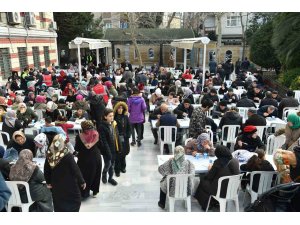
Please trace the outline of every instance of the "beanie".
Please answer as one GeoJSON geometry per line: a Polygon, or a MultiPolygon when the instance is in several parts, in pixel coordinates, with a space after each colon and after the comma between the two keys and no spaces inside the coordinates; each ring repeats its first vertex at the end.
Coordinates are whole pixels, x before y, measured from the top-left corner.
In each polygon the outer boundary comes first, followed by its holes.
{"type": "Polygon", "coordinates": [[[252,134],[256,132],[257,131],[256,127],[252,125],[247,125],[249,126],[245,126],[243,132],[244,130],[244,133],[252,134]]]}

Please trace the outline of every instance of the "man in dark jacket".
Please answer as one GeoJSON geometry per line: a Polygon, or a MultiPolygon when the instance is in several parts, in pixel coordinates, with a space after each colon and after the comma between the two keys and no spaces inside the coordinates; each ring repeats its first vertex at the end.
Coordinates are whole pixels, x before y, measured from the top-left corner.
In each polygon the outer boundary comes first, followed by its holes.
{"type": "Polygon", "coordinates": [[[277,108],[271,105],[266,105],[258,109],[257,114],[262,116],[266,118],[267,117],[274,117],[272,116],[276,117],[278,116],[278,112],[277,108]]]}
{"type": "Polygon", "coordinates": [[[214,118],[218,118],[223,117],[226,112],[228,111],[227,102],[222,100],[212,112],[212,117],[214,118]]]}
{"type": "Polygon", "coordinates": [[[218,97],[216,89],[212,88],[214,89],[211,89],[209,93],[204,95],[201,101],[201,104],[203,104],[203,102],[207,100],[211,100],[213,103],[218,102],[219,102],[219,97],[218,97]]]}
{"type": "Polygon", "coordinates": [[[179,104],[174,110],[173,112],[177,115],[177,119],[182,119],[187,116],[189,118],[190,118],[194,109],[190,102],[190,99],[185,99],[184,98],[183,103],[179,104]]]}
{"type": "Polygon", "coordinates": [[[281,102],[282,98],[278,95],[278,91],[274,90],[272,92],[272,98],[276,100],[278,103],[279,104],[281,102]]]}
{"type": "MultiPolygon", "coordinates": [[[[168,111],[168,105],[165,103],[162,103],[159,108],[158,106],[149,116],[149,119],[152,120],[158,120],[163,114],[164,113],[168,111]]],[[[158,140],[158,134],[157,127],[152,127],[151,130],[153,134],[154,138],[155,139],[154,144],[157,144],[158,140]]]]}
{"type": "Polygon", "coordinates": [[[264,98],[263,92],[261,91],[261,87],[257,86],[258,87],[254,87],[253,90],[254,91],[248,91],[248,93],[247,94],[249,99],[253,100],[255,102],[259,103],[260,100],[264,98]]]}
{"type": "Polygon", "coordinates": [[[260,108],[266,105],[273,105],[274,107],[278,107],[278,102],[274,99],[272,97],[272,92],[268,91],[265,94],[265,98],[261,100],[259,107],[260,108]]]}
{"type": "Polygon", "coordinates": [[[263,117],[259,115],[257,115],[257,112],[255,108],[250,108],[248,111],[248,118],[245,122],[243,126],[244,126],[244,127],[248,125],[259,126],[265,126],[266,124],[266,119],[263,117]]]}
{"type": "Polygon", "coordinates": [[[287,107],[298,107],[299,105],[299,104],[298,100],[294,98],[294,92],[292,90],[288,90],[286,96],[287,94],[287,98],[283,98],[278,107],[278,117],[281,118],[282,118],[283,113],[283,109],[287,107]]]}
{"type": "Polygon", "coordinates": [[[238,98],[236,94],[234,94],[233,88],[228,88],[228,93],[224,95],[223,100],[228,102],[229,104],[234,103],[236,103],[238,100],[238,98]]]}
{"type": "Polygon", "coordinates": [[[244,93],[241,95],[241,99],[237,102],[236,107],[252,107],[256,108],[256,106],[254,102],[252,102],[254,101],[248,98],[246,93],[244,93]]]}

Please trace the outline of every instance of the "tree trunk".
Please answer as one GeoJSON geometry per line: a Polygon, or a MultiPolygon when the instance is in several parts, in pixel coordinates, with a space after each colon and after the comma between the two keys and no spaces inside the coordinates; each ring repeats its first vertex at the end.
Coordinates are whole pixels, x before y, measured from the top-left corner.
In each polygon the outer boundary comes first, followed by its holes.
{"type": "MultiPolygon", "coordinates": [[[[240,16],[242,31],[242,60],[244,60],[245,56],[246,39],[245,36],[245,27],[243,23],[243,16],[241,11],[240,16]]],[[[247,25],[248,17],[248,12],[247,15],[246,23],[247,25]]]]}
{"type": "Polygon", "coordinates": [[[218,14],[216,15],[217,23],[217,45],[216,54],[218,63],[222,62],[221,61],[220,53],[222,37],[222,31],[221,18],[222,14],[218,14]]]}
{"type": "Polygon", "coordinates": [[[176,12],[173,12],[171,16],[168,21],[166,28],[170,28],[171,23],[174,18],[176,14],[176,12]]]}

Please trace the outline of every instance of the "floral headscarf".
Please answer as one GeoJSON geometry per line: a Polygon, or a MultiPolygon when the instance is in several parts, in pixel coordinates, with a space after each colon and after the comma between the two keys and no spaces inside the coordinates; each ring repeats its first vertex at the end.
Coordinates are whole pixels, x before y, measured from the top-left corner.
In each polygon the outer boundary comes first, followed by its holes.
{"type": "Polygon", "coordinates": [[[34,139],[34,142],[38,143],[40,146],[37,148],[36,157],[40,158],[44,158],[46,156],[46,152],[48,147],[48,140],[46,134],[42,133],[38,134],[34,139]]]}
{"type": "Polygon", "coordinates": [[[28,182],[30,179],[36,167],[36,164],[32,162],[33,156],[32,152],[28,149],[25,149],[20,152],[18,160],[17,159],[16,164],[12,166],[10,172],[9,176],[10,180],[15,181],[23,181],[28,182]]]}
{"type": "Polygon", "coordinates": [[[57,103],[56,105],[53,101],[49,101],[47,104],[46,108],[52,112],[56,109],[58,108],[57,103]]]}
{"type": "Polygon", "coordinates": [[[177,146],[175,149],[174,154],[174,158],[171,163],[173,172],[175,174],[182,169],[184,165],[183,164],[183,163],[185,159],[185,151],[183,147],[181,146],[177,146]]]}
{"type": "Polygon", "coordinates": [[[13,127],[15,126],[15,122],[17,118],[16,117],[16,112],[13,110],[8,110],[6,114],[5,115],[5,124],[9,127],[13,127]]]}
{"type": "Polygon", "coordinates": [[[49,148],[46,153],[46,157],[48,161],[51,168],[53,169],[68,152],[68,149],[65,144],[65,139],[62,134],[61,136],[60,134],[54,137],[52,142],[49,148]]]}
{"type": "Polygon", "coordinates": [[[81,140],[87,149],[89,149],[93,147],[99,140],[99,133],[94,128],[92,121],[88,120],[81,122],[82,131],[83,131],[79,136],[81,140]]]}

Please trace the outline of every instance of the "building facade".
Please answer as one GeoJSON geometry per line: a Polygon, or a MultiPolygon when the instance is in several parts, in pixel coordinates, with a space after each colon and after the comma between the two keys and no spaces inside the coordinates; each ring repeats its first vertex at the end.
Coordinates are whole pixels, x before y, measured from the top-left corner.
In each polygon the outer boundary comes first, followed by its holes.
{"type": "Polygon", "coordinates": [[[11,71],[21,71],[26,67],[45,68],[52,64],[58,64],[56,24],[53,17],[53,13],[49,12],[0,12],[0,78],[6,78],[11,75],[11,71]]]}

